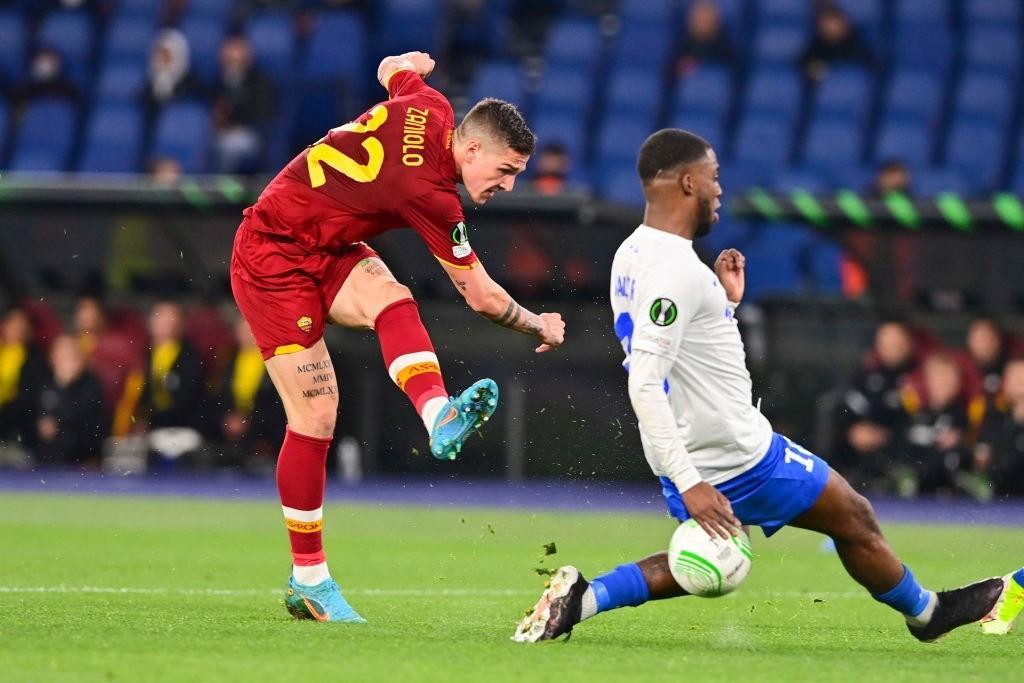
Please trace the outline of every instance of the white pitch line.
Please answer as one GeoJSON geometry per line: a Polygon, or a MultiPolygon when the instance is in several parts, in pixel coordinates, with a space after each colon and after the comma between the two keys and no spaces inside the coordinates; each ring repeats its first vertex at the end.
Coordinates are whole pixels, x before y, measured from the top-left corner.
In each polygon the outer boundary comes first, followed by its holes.
{"type": "MultiPolygon", "coordinates": [[[[30,594],[53,593],[76,594],[131,595],[218,596],[264,596],[281,594],[281,589],[226,589],[204,588],[198,589],[176,588],[118,587],[90,586],[71,586],[62,584],[54,586],[0,586],[0,594],[30,594]]],[[[388,597],[514,597],[539,594],[540,590],[492,589],[404,589],[354,588],[345,590],[345,594],[388,597]]],[[[723,597],[734,599],[771,599],[775,598],[796,599],[843,599],[868,597],[865,591],[827,592],[771,591],[740,591],[723,597]]]]}

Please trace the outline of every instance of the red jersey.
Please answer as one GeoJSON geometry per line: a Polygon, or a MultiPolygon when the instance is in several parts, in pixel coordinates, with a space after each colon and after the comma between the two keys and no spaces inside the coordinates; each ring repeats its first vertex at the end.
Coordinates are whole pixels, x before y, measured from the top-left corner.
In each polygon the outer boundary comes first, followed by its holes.
{"type": "Polygon", "coordinates": [[[410,226],[422,237],[436,258],[453,266],[470,267],[477,261],[468,241],[461,201],[456,188],[457,177],[452,149],[455,115],[447,99],[410,70],[394,73],[388,84],[390,99],[371,108],[355,121],[329,131],[326,136],[297,155],[267,186],[255,204],[245,210],[250,229],[294,240],[310,251],[337,251],[395,228],[410,226]]]}

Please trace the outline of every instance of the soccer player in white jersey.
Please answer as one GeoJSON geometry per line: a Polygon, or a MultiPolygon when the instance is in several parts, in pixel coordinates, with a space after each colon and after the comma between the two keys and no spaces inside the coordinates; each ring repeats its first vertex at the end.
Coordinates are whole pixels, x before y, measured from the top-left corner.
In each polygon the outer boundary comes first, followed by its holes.
{"type": "MultiPolygon", "coordinates": [[[[717,219],[721,193],[716,155],[706,140],[683,130],[667,129],[651,135],[640,150],[637,167],[647,203],[643,223],[622,244],[614,257],[610,291],[616,334],[624,347],[630,400],[638,418],[645,456],[659,480],[671,515],[680,522],[692,518],[708,532],[726,538],[741,525],[759,525],[768,537],[787,525],[823,533],[833,538],[843,566],[874,598],[903,614],[910,632],[921,641],[932,641],[956,627],[983,619],[997,604],[1010,582],[996,577],[939,594],[921,587],[887,543],[878,526],[871,505],[821,459],[777,433],[752,402],[752,385],[734,313],[744,294],[744,256],[733,248],[720,253],[711,271],[694,252],[693,240],[709,233],[717,219]]],[[[634,563],[624,564],[588,582],[573,565],[558,568],[536,606],[520,623],[512,639],[523,642],[549,640],[571,632],[575,624],[608,610],[687,594],[671,576],[666,550],[634,563]]]]}

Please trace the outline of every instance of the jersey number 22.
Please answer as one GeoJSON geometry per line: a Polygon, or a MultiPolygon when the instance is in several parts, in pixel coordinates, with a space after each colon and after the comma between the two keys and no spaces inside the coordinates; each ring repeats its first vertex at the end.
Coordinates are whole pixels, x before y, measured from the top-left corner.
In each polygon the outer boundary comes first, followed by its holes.
{"type": "MultiPolygon", "coordinates": [[[[325,142],[321,142],[310,148],[307,157],[307,164],[312,187],[316,188],[326,184],[326,175],[321,163],[360,183],[367,183],[376,179],[380,172],[384,159],[384,149],[379,139],[373,136],[368,136],[361,143],[369,158],[365,164],[360,163],[325,142]]],[[[333,131],[345,131],[360,134],[374,132],[387,121],[388,111],[384,105],[378,105],[371,110],[369,118],[365,123],[351,122],[337,128],[333,131]]]]}

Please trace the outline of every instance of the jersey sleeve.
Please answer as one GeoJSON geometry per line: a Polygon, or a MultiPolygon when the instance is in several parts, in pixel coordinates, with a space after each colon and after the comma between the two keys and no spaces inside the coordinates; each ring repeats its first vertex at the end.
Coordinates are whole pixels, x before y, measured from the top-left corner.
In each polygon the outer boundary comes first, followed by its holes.
{"type": "Polygon", "coordinates": [[[684,334],[696,311],[699,298],[699,285],[695,278],[667,264],[661,264],[644,272],[638,283],[638,292],[631,346],[632,351],[640,350],[668,358],[674,358],[681,344],[684,334]]]}
{"type": "Polygon", "coordinates": [[[391,99],[415,94],[418,92],[431,89],[421,77],[413,71],[407,69],[403,69],[392,74],[387,84],[387,90],[391,99]]]}
{"type": "Polygon", "coordinates": [[[475,266],[478,260],[469,242],[468,230],[465,224],[461,201],[456,191],[448,191],[435,190],[404,203],[398,213],[426,243],[432,254],[442,263],[459,268],[469,269],[475,266]]]}

